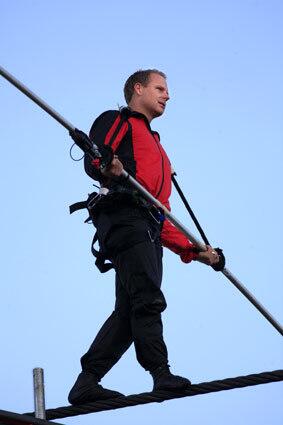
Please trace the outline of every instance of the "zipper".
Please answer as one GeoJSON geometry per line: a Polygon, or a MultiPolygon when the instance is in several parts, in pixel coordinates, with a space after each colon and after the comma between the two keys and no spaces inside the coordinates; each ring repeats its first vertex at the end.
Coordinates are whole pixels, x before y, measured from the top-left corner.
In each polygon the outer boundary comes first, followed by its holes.
{"type": "Polygon", "coordinates": [[[157,199],[160,194],[163,187],[164,181],[164,160],[161,149],[160,148],[159,144],[154,136],[154,135],[153,133],[153,137],[155,141],[155,142],[157,145],[161,156],[162,162],[162,179],[161,183],[160,188],[156,196],[157,199]]]}

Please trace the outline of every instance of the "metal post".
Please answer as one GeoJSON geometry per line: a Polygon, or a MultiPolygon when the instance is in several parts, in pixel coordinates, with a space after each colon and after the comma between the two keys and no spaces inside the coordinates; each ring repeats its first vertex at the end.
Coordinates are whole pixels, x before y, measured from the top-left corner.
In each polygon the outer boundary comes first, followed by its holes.
{"type": "MultiPolygon", "coordinates": [[[[164,211],[166,218],[182,232],[192,242],[201,250],[206,250],[205,245],[200,242],[172,213],[155,198],[138,182],[123,169],[122,176],[129,181],[132,186],[139,190],[142,195],[156,206],[164,211]]],[[[75,127],[56,111],[13,76],[0,66],[0,74],[48,113],[63,126],[70,131],[74,131],[75,127]]],[[[273,317],[242,284],[226,267],[222,272],[231,283],[239,289],[242,294],[246,296],[246,297],[277,330],[283,336],[283,328],[273,317]]],[[[98,152],[97,146],[93,144],[93,153],[98,152]]]]}
{"type": "Polygon", "coordinates": [[[44,372],[42,368],[34,368],[33,371],[33,379],[34,399],[34,403],[35,417],[41,419],[46,419],[45,404],[44,382],[44,372]]]}

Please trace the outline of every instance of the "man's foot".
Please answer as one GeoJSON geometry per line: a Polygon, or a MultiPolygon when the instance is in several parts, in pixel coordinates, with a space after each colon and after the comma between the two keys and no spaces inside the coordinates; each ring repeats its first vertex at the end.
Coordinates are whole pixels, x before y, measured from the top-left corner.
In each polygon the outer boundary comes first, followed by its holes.
{"type": "Polygon", "coordinates": [[[103,388],[101,385],[99,385],[95,375],[87,372],[81,372],[76,381],[69,394],[68,399],[69,403],[73,405],[77,405],[100,400],[104,400],[124,396],[124,395],[118,392],[103,388]]]}
{"type": "Polygon", "coordinates": [[[151,372],[150,372],[153,378],[154,382],[153,391],[164,390],[172,391],[183,390],[188,389],[191,384],[190,380],[186,378],[178,376],[171,374],[170,369],[169,371],[169,366],[165,365],[158,368],[151,372]]]}

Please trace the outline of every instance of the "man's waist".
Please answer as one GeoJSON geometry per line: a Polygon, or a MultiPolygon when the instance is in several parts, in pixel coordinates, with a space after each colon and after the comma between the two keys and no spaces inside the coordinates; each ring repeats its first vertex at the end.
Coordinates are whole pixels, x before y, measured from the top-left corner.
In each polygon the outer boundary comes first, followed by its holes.
{"type": "Polygon", "coordinates": [[[164,216],[161,210],[143,198],[137,191],[122,187],[109,188],[107,195],[101,197],[93,209],[89,207],[89,211],[91,215],[97,216],[101,214],[119,215],[119,214],[131,216],[139,215],[140,217],[151,221],[157,227],[161,228],[164,220],[164,216]]]}

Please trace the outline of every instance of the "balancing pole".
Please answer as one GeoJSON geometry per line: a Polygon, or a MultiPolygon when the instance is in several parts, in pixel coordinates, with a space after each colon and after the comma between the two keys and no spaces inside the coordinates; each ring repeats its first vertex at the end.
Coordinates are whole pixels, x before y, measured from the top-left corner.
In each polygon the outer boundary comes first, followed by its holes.
{"type": "MultiPolygon", "coordinates": [[[[123,169],[121,176],[140,192],[144,197],[158,208],[162,209],[167,219],[181,231],[200,251],[206,251],[206,246],[199,241],[169,210],[156,199],[138,182],[123,169]]],[[[62,116],[28,88],[2,67],[0,65],[0,74],[39,106],[43,109],[63,126],[71,133],[74,133],[77,129],[62,116]]],[[[273,326],[283,337],[283,328],[267,310],[228,269],[224,268],[222,272],[226,277],[257,309],[273,326]]],[[[90,141],[86,135],[86,140],[84,144],[77,144],[81,149],[91,155],[94,159],[98,158],[102,158],[97,146],[90,141]]]]}

